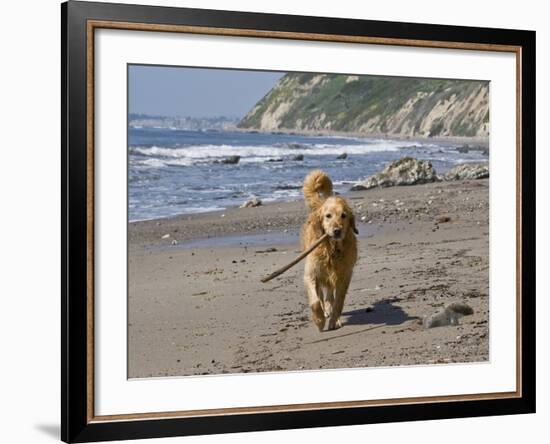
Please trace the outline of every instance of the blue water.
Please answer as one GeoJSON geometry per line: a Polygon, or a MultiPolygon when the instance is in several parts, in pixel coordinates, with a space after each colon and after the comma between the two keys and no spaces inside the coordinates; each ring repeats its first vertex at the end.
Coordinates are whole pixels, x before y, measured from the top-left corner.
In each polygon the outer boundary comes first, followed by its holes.
{"type": "Polygon", "coordinates": [[[137,128],[129,127],[129,220],[133,221],[218,210],[241,204],[251,196],[257,196],[266,202],[277,200],[291,200],[301,197],[301,183],[305,175],[314,168],[321,168],[327,172],[334,182],[336,191],[343,192],[349,190],[350,184],[382,170],[387,163],[407,155],[431,161],[438,173],[442,173],[457,163],[488,159],[479,152],[459,153],[455,150],[458,145],[449,143],[415,142],[369,138],[309,136],[269,133],[254,133],[207,131],[189,131],[160,128],[137,128]],[[238,164],[224,164],[219,162],[229,156],[241,156],[238,164]],[[304,155],[304,161],[292,160],[292,156],[304,155]],[[347,159],[336,159],[343,152],[348,154],[347,159]]]}

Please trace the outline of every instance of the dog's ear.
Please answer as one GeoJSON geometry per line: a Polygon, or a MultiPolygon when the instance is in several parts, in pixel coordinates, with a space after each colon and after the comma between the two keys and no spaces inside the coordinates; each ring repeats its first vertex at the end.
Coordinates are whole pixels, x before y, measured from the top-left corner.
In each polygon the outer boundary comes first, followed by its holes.
{"type": "Polygon", "coordinates": [[[314,212],[310,214],[309,222],[316,237],[318,238],[325,234],[325,233],[322,222],[322,213],[319,209],[314,212]]]}
{"type": "Polygon", "coordinates": [[[355,215],[352,213],[350,213],[350,225],[354,233],[358,235],[359,234],[358,230],[356,226],[355,219],[355,215]]]}

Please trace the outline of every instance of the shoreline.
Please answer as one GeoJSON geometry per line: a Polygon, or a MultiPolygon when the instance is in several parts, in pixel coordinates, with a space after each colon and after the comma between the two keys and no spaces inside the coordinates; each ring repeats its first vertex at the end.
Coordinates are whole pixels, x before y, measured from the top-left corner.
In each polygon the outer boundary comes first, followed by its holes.
{"type": "MultiPolygon", "coordinates": [[[[145,232],[157,231],[155,227],[165,227],[161,231],[166,231],[165,235],[170,233],[169,241],[188,242],[192,240],[206,240],[220,235],[231,236],[253,236],[264,233],[269,234],[279,231],[283,234],[292,229],[299,238],[299,228],[307,216],[308,212],[302,198],[292,198],[287,200],[268,201],[257,207],[244,208],[237,205],[229,206],[223,209],[192,213],[186,213],[135,221],[128,221],[128,227],[136,227],[134,231],[145,232]],[[239,232],[233,227],[225,227],[243,218],[255,219],[258,215],[258,220],[252,220],[239,232]],[[177,225],[185,224],[189,230],[185,231],[178,230],[177,225]],[[284,216],[279,214],[284,210],[284,216]]],[[[355,201],[365,200],[372,196],[375,200],[384,195],[396,196],[401,194],[400,189],[422,189],[422,187],[436,187],[438,183],[444,188],[446,183],[451,188],[460,188],[463,182],[488,183],[486,179],[481,180],[466,180],[446,181],[412,185],[398,186],[357,191],[348,190],[340,195],[353,205],[355,201]]],[[[368,222],[386,222],[387,218],[371,210],[372,217],[367,217],[365,221],[361,221],[361,214],[357,218],[357,223],[368,222]]]]}
{"type": "MultiPolygon", "coordinates": [[[[335,190],[344,194],[353,185],[376,173],[398,156],[432,159],[439,174],[460,163],[479,162],[488,160],[488,141],[474,138],[455,138],[435,139],[403,138],[401,143],[394,140],[390,142],[372,139],[349,141],[342,140],[326,142],[330,145],[329,155],[323,157],[325,146],[322,141],[308,139],[302,143],[296,138],[285,138],[283,143],[274,143],[282,137],[266,142],[271,148],[261,155],[250,149],[244,137],[234,134],[232,138],[239,141],[234,152],[230,148],[226,154],[218,148],[193,157],[184,149],[165,152],[168,148],[149,147],[138,150],[131,157],[134,167],[130,168],[132,184],[129,189],[130,198],[136,203],[128,209],[131,223],[178,216],[175,212],[184,211],[188,214],[227,210],[228,205],[240,205],[254,194],[267,202],[279,202],[301,197],[300,184],[308,169],[325,167],[334,170],[329,172],[335,175],[335,190]],[[214,187],[209,190],[197,178],[208,173],[211,168],[221,175],[218,180],[226,180],[233,185],[228,189],[214,187]],[[175,167],[190,167],[190,181],[185,181],[185,173],[174,175],[175,167]],[[275,175],[276,181],[262,179],[264,172],[275,175]],[[155,188],[155,199],[151,198],[147,191],[148,184],[155,188]],[[239,177],[239,172],[244,169],[244,178],[239,177]],[[197,195],[193,190],[207,193],[197,195]],[[193,203],[190,207],[185,206],[187,202],[193,203]],[[428,141],[430,145],[418,145],[428,141]],[[170,194],[173,188],[179,192],[170,194]]],[[[260,143],[253,138],[253,144],[260,143]]]]}

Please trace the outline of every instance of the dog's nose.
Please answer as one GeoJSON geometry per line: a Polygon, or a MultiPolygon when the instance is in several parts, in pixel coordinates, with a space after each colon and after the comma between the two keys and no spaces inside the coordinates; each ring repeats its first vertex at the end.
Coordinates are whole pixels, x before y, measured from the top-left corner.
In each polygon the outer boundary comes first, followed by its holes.
{"type": "Polygon", "coordinates": [[[341,229],[335,229],[333,233],[334,233],[334,236],[339,237],[341,235],[342,231],[341,229]]]}

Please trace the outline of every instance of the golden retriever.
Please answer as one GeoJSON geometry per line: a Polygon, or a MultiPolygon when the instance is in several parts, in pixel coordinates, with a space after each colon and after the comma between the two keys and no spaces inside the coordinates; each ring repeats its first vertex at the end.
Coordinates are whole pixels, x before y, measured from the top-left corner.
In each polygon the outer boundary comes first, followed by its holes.
{"type": "Polygon", "coordinates": [[[355,217],[351,208],[344,198],[333,195],[333,185],[327,174],[320,170],[314,170],[304,180],[303,191],[306,203],[311,212],[302,228],[301,238],[303,249],[307,248],[326,233],[329,237],[306,258],[304,273],[304,282],[310,307],[312,311],[312,318],[319,331],[323,331],[327,318],[329,331],[341,327],[340,319],[346,294],[351,280],[353,269],[357,259],[357,246],[355,217]]]}

